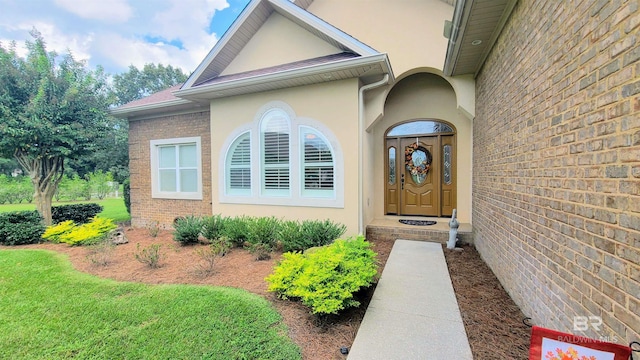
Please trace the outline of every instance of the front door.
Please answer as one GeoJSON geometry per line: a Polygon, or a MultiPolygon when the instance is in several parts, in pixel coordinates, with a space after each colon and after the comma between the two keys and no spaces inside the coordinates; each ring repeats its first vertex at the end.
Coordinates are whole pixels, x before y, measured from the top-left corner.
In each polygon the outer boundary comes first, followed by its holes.
{"type": "Polygon", "coordinates": [[[443,216],[451,216],[456,203],[455,164],[455,130],[448,123],[432,120],[419,120],[399,125],[388,131],[385,141],[386,156],[385,175],[385,214],[438,217],[443,216]]]}
{"type": "Polygon", "coordinates": [[[400,181],[400,214],[405,215],[434,216],[439,216],[439,187],[438,178],[434,175],[438,173],[438,161],[432,161],[439,158],[437,143],[437,137],[423,137],[419,138],[400,138],[400,149],[404,156],[403,161],[399,164],[401,167],[400,171],[401,176],[400,181]]]}

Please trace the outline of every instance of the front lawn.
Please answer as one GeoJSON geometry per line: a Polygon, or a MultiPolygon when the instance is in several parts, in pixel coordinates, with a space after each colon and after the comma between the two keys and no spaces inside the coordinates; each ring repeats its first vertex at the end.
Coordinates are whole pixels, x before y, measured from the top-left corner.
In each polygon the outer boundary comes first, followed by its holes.
{"type": "Polygon", "coordinates": [[[39,250],[0,250],[0,349],[0,358],[35,358],[58,359],[66,358],[135,359],[183,359],[204,358],[227,359],[300,359],[299,349],[288,337],[280,316],[263,298],[238,289],[218,287],[183,285],[152,285],[117,282],[98,278],[74,270],[65,255],[39,250]]]}

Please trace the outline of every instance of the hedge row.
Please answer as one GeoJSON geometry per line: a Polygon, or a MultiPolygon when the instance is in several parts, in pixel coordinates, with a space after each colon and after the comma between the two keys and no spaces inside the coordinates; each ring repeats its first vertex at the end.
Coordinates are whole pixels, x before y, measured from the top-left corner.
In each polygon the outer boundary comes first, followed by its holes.
{"type": "Polygon", "coordinates": [[[269,250],[276,248],[281,248],[285,251],[303,251],[309,248],[329,244],[342,235],[346,229],[345,225],[326,220],[283,221],[274,217],[250,217],[246,216],[232,217],[223,217],[219,215],[201,217],[191,216],[177,218],[174,222],[174,239],[182,244],[197,243],[201,235],[210,241],[214,241],[224,237],[238,246],[248,245],[253,246],[261,245],[269,250]]]}
{"type": "MultiPolygon", "coordinates": [[[[42,218],[37,211],[21,211],[15,212],[0,213],[0,244],[7,245],[18,245],[36,243],[40,242],[45,229],[42,218]]],[[[52,207],[52,219],[54,224],[70,220],[78,224],[83,224],[88,222],[103,209],[101,205],[92,203],[86,204],[76,204],[57,206],[52,207]]]]}

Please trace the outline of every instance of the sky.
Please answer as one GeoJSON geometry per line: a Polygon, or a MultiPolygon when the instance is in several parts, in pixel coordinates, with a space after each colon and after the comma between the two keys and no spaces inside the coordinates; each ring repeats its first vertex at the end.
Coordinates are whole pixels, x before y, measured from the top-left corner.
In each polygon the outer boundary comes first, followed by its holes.
{"type": "Polygon", "coordinates": [[[24,41],[32,39],[30,32],[35,28],[42,34],[48,49],[63,55],[70,51],[77,60],[85,60],[90,68],[100,65],[110,74],[123,73],[132,65],[141,68],[147,63],[170,65],[181,68],[187,75],[195,69],[247,4],[250,0],[0,0],[0,43],[7,49],[12,41],[16,42],[18,55],[25,55],[24,41]]]}

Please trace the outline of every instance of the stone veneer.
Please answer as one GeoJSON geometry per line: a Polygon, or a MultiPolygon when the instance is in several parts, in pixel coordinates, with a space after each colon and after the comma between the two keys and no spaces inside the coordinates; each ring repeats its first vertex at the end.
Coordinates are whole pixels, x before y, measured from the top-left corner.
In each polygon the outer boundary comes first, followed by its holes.
{"type": "Polygon", "coordinates": [[[129,125],[129,143],[130,165],[132,226],[143,227],[153,222],[158,222],[161,226],[170,227],[177,216],[183,216],[187,214],[202,215],[208,215],[212,214],[211,179],[210,115],[209,111],[203,111],[188,114],[172,115],[142,120],[131,121],[129,125]],[[203,200],[189,200],[155,199],[151,197],[150,140],[187,137],[201,136],[203,200]]]}
{"type": "Polygon", "coordinates": [[[625,344],[640,340],[640,64],[638,1],[614,0],[582,1],[520,0],[477,79],[476,117],[474,121],[473,172],[473,229],[475,246],[521,309],[538,325],[625,344]],[[602,327],[595,317],[588,321],[589,331],[579,331],[584,325],[574,326],[574,316],[593,316],[602,318],[602,327]]]}

